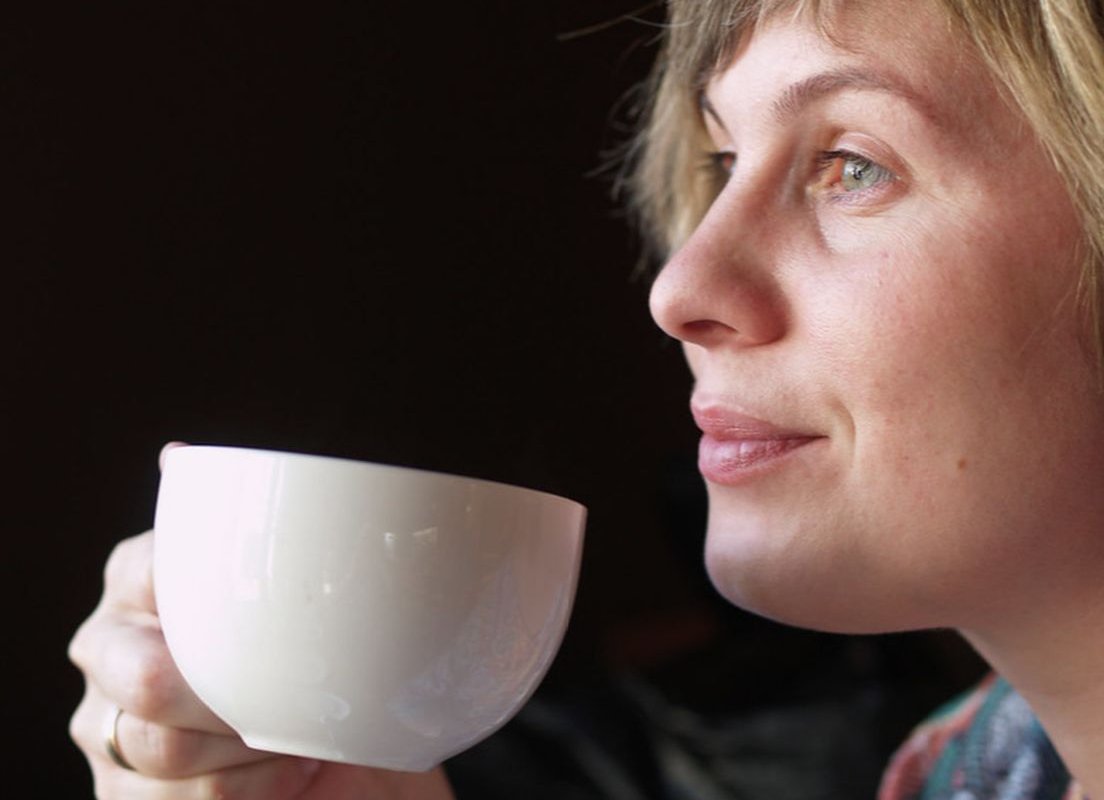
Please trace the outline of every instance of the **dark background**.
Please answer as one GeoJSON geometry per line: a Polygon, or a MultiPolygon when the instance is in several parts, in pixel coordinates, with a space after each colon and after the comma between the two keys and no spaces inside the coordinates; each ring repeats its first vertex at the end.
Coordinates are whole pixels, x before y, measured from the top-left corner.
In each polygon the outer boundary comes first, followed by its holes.
{"type": "MultiPolygon", "coordinates": [[[[776,682],[843,644],[761,625],[719,607],[700,569],[701,490],[693,471],[694,437],[686,410],[689,381],[678,354],[649,321],[635,236],[612,197],[615,153],[627,141],[634,88],[654,57],[656,11],[616,21],[636,8],[634,1],[475,2],[439,5],[356,2],[286,5],[259,2],[105,3],[41,8],[0,24],[0,85],[6,190],[2,306],[5,473],[5,605],[15,625],[4,651],[5,688],[16,703],[5,724],[17,747],[4,758],[32,784],[31,798],[90,798],[88,771],[65,731],[82,683],[65,656],[66,641],[100,596],[102,565],[114,542],[151,525],[158,449],[168,439],[292,449],[460,472],[564,493],[590,506],[585,563],[573,624],[544,692],[563,694],[612,674],[649,671],[735,627],[745,636],[744,659],[769,658],[776,682]]],[[[968,679],[976,666],[951,644],[920,645],[884,638],[875,646],[879,675],[901,680],[912,706],[968,679]]]]}

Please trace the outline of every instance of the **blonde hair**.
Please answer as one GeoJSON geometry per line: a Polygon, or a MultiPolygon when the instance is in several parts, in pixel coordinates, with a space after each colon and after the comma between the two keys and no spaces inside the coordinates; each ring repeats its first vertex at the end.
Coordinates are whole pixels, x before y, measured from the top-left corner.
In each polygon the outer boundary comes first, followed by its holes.
{"type": "MultiPolygon", "coordinates": [[[[1098,359],[1104,352],[1102,324],[1104,252],[1104,0],[938,0],[1022,112],[1064,180],[1082,217],[1085,257],[1080,293],[1098,359]]],[[[668,25],[661,53],[651,80],[646,121],[634,149],[629,185],[635,210],[650,241],[660,253],[669,253],[690,235],[714,198],[718,187],[698,165],[709,147],[700,109],[700,92],[713,73],[729,59],[741,36],[777,13],[813,14],[822,28],[843,0],[668,0],[668,25]]]]}

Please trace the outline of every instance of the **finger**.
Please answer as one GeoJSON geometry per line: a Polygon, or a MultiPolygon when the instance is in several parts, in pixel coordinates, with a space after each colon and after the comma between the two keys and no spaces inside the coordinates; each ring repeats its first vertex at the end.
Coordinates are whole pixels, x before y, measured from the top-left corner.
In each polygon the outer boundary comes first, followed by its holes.
{"type": "Polygon", "coordinates": [[[426,772],[404,772],[339,763],[328,762],[311,785],[311,797],[324,798],[388,798],[392,800],[455,800],[443,768],[438,767],[426,772]]]}
{"type": "Polygon", "coordinates": [[[237,800],[292,800],[303,795],[317,774],[320,764],[315,761],[283,756],[252,764],[225,769],[199,776],[181,779],[159,779],[118,767],[105,757],[91,760],[97,799],[102,800],[209,800],[213,798],[233,798],[237,800]]]}
{"type": "Polygon", "coordinates": [[[105,572],[106,587],[102,604],[77,632],[70,646],[70,658],[112,701],[135,716],[163,725],[217,733],[230,733],[231,729],[211,712],[187,686],[167,648],[154,607],[151,568],[153,546],[152,535],[147,533],[119,543],[109,559],[105,572]]]}
{"type": "Polygon", "coordinates": [[[81,624],[69,645],[69,659],[86,673],[99,669],[99,656],[105,645],[104,637],[117,627],[139,627],[160,633],[160,624],[154,605],[151,571],[152,549],[152,534],[148,532],[118,543],[109,557],[105,570],[105,588],[103,597],[91,616],[81,624]]]}
{"type": "Polygon", "coordinates": [[[176,448],[187,446],[186,442],[172,441],[165,444],[160,450],[158,460],[159,467],[163,472],[164,466],[165,458],[170,451],[176,448]]]}
{"type": "MultiPolygon", "coordinates": [[[[217,734],[154,724],[124,712],[118,719],[115,732],[118,748],[137,771],[152,777],[169,778],[187,778],[263,761],[278,757],[272,753],[253,749],[247,746],[237,734],[217,734]]],[[[102,712],[110,716],[114,713],[114,706],[106,705],[102,712]]]]}
{"type": "Polygon", "coordinates": [[[71,658],[84,673],[89,684],[95,685],[109,700],[133,715],[160,725],[216,733],[230,734],[232,730],[202,703],[186,683],[169,652],[160,629],[147,623],[134,623],[108,611],[94,615],[82,628],[71,649],[71,658]]]}
{"type": "Polygon", "coordinates": [[[90,757],[103,757],[107,752],[107,740],[114,730],[116,749],[135,770],[150,777],[177,779],[195,776],[278,757],[273,754],[249,748],[237,735],[214,734],[159,725],[118,710],[96,687],[91,685],[71,722],[70,733],[75,742],[90,757]]]}
{"type": "Polygon", "coordinates": [[[123,540],[116,545],[107,560],[104,572],[104,587],[103,605],[134,612],[144,616],[156,616],[156,608],[153,575],[154,531],[148,531],[142,534],[123,540]]]}

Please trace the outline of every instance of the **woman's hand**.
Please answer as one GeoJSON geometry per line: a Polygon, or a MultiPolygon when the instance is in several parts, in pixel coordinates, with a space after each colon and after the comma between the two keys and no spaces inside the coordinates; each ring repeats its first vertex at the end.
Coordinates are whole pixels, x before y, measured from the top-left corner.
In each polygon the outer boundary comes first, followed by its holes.
{"type": "Polygon", "coordinates": [[[93,773],[97,799],[124,798],[259,800],[448,800],[453,797],[441,768],[428,773],[401,773],[272,754],[251,749],[192,693],[171,659],[161,631],[155,605],[152,578],[153,536],[148,533],[119,543],[107,563],[104,594],[97,609],[79,629],[70,646],[70,657],[86,677],[86,692],[70,723],[72,737],[87,757],[93,773]],[[112,758],[108,743],[113,731],[121,764],[112,758]]]}

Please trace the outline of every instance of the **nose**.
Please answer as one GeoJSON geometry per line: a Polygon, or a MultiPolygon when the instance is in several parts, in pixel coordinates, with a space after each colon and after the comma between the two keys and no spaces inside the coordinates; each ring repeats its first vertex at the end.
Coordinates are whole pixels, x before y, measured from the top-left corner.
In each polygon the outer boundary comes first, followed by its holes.
{"type": "Polygon", "coordinates": [[[745,199],[728,197],[723,192],[694,232],[667,262],[653,284],[649,302],[652,316],[661,329],[678,340],[708,348],[737,348],[768,344],[784,337],[787,326],[787,314],[772,264],[772,250],[765,229],[768,223],[761,206],[752,208],[745,199]]]}

